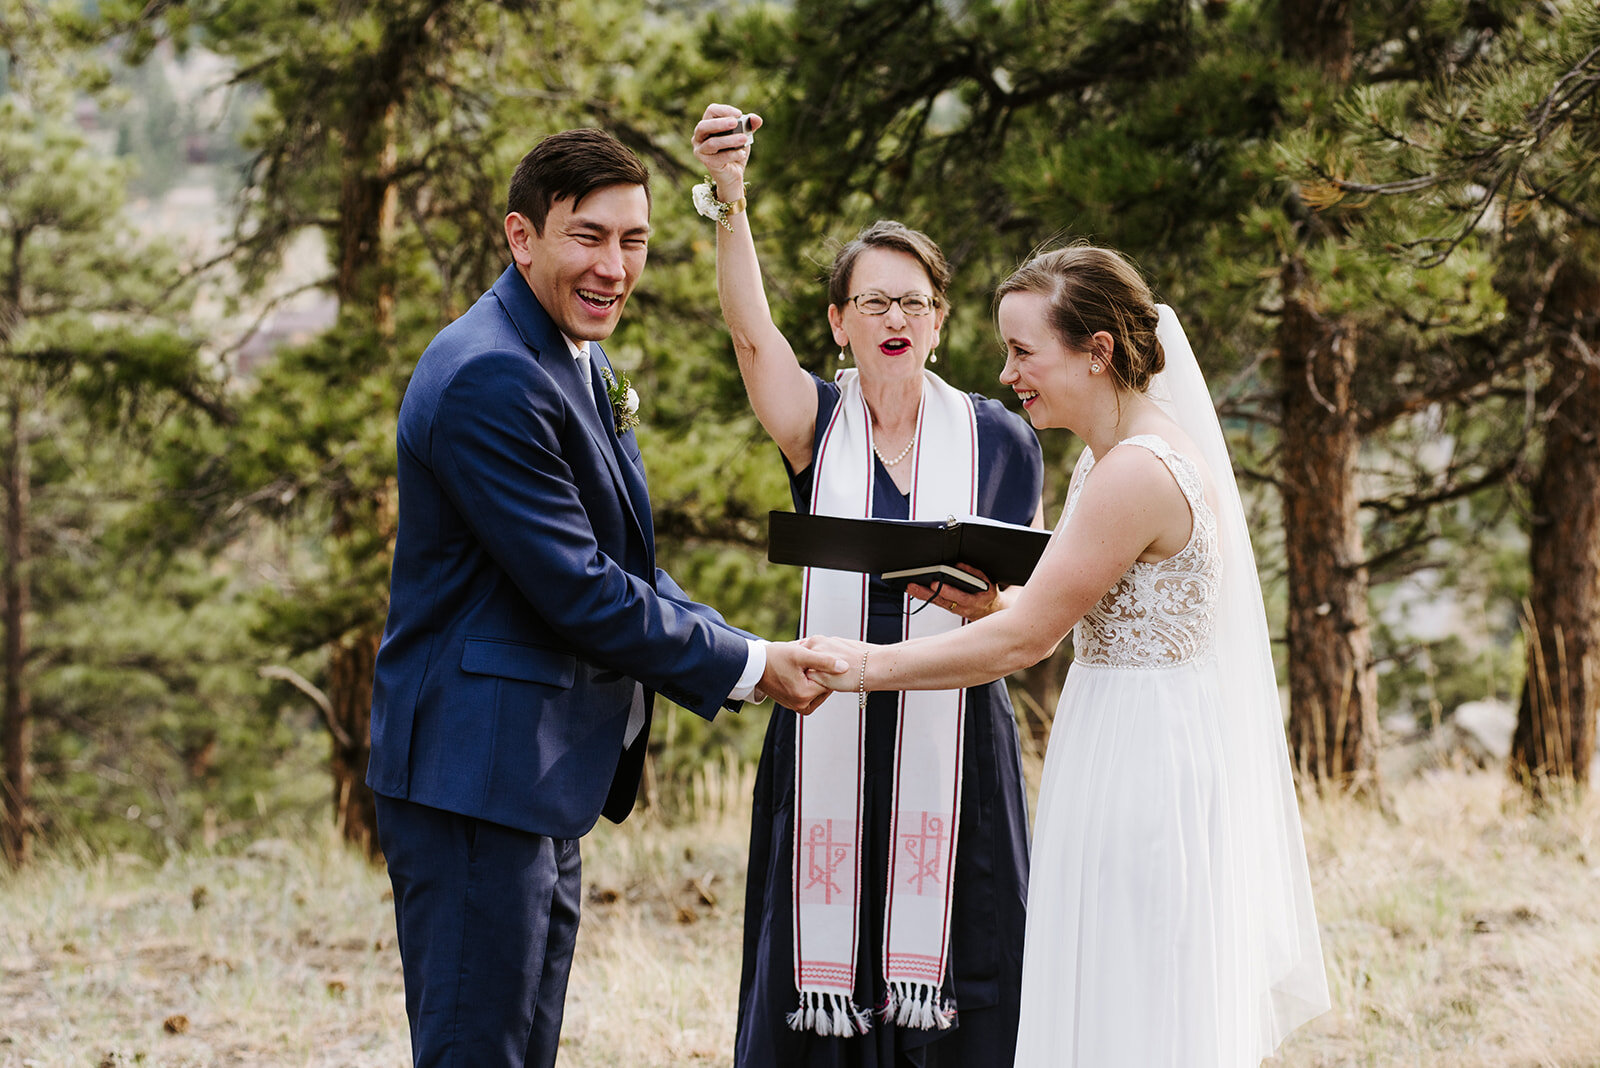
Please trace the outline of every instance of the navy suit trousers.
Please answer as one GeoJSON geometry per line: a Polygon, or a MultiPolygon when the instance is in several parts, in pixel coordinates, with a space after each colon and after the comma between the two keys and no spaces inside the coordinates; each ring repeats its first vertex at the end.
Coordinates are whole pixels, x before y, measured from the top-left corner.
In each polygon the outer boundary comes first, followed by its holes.
{"type": "Polygon", "coordinates": [[[392,884],[415,1068],[548,1068],[556,1063],[565,995],[579,920],[581,868],[578,839],[555,839],[454,813],[377,795],[378,829],[392,884]]]}

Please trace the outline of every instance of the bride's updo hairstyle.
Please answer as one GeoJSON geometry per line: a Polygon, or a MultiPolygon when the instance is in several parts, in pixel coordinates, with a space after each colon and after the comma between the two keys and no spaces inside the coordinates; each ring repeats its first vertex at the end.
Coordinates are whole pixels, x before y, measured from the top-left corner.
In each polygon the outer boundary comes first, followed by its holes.
{"type": "Polygon", "coordinates": [[[1015,271],[996,289],[995,308],[1006,295],[1027,292],[1047,297],[1049,323],[1059,339],[1074,350],[1089,351],[1094,333],[1105,330],[1115,344],[1109,365],[1118,386],[1137,392],[1146,392],[1152,378],[1163,370],[1166,356],[1156,335],[1158,315],[1151,291],[1139,273],[1121,255],[1107,248],[1079,245],[1039,254],[1015,271]]]}

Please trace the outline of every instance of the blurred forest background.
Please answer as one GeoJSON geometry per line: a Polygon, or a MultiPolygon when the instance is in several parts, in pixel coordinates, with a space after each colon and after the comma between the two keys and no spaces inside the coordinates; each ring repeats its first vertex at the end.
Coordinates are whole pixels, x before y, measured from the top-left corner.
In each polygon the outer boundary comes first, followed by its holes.
{"type": "MultiPolygon", "coordinates": [[[[1041,242],[1090,239],[1128,252],[1185,320],[1225,421],[1256,516],[1257,549],[1278,644],[1293,758],[1305,790],[1385,799],[1386,787],[1469,726],[1535,800],[1592,779],[1600,655],[1600,12],[1581,0],[809,0],[763,4],[686,0],[0,0],[0,671],[0,842],[12,866],[50,848],[167,856],[331,821],[357,850],[374,849],[364,776],[372,663],[384,617],[394,521],[394,419],[409,371],[431,335],[475,300],[504,267],[504,188],[514,163],[542,135],[577,125],[604,126],[636,150],[655,172],[651,261],[608,351],[638,387],[663,567],[742,626],[781,639],[796,627],[798,572],[764,563],[765,512],[788,505],[780,458],[749,413],[716,301],[712,225],[692,212],[690,130],[713,99],[762,113],[749,203],[777,316],[811,370],[832,373],[821,273],[837,244],[877,217],[896,217],[940,240],[955,266],[954,309],[938,368],[958,387],[1000,395],[989,294],[1041,242]]],[[[706,723],[663,704],[644,800],[669,814],[700,766],[754,757],[766,718],[759,710],[706,723]]],[[[1043,743],[1070,649],[1012,680],[1030,740],[1043,743]]],[[[1076,441],[1047,433],[1046,521],[1056,521],[1076,441]]]]}

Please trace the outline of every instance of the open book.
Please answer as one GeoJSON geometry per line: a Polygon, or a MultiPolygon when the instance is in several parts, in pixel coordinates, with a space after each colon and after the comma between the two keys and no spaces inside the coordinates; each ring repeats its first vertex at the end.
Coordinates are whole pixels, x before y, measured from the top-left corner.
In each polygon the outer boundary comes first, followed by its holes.
{"type": "Polygon", "coordinates": [[[1048,531],[969,515],[938,521],[859,519],[774,511],[769,513],[769,558],[771,562],[875,574],[901,589],[911,581],[929,587],[940,581],[977,592],[988,587],[954,565],[967,563],[1001,586],[1025,584],[1051,536],[1048,531]]]}

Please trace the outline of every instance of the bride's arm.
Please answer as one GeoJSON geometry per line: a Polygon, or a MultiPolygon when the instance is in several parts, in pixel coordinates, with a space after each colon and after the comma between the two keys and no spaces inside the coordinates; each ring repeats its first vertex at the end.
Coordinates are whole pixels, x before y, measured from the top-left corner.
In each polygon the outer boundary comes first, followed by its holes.
{"type": "MultiPolygon", "coordinates": [[[[762,276],[747,212],[728,215],[731,231],[716,225],[718,294],[753,411],[796,472],[810,466],[817,411],[817,397],[812,381],[800,365],[789,342],[774,323],[764,290],[762,276]]],[[[750,152],[749,146],[742,147],[733,122],[741,113],[731,105],[709,104],[694,134],[694,152],[715,182],[717,200],[730,204],[745,196],[744,174],[750,152]]],[[[759,116],[752,116],[752,130],[762,125],[759,116]]]]}
{"type": "Polygon", "coordinates": [[[1011,607],[951,632],[892,645],[830,644],[833,639],[807,639],[809,643],[846,658],[852,666],[843,674],[818,681],[837,689],[852,690],[860,686],[861,654],[866,653],[866,690],[954,689],[985,683],[1034,664],[1049,656],[1078,621],[1154,541],[1191,522],[1188,505],[1161,461],[1144,449],[1130,448],[1110,451],[1086,482],[1072,519],[1050,543],[1028,583],[1019,590],[1011,607]]]}

